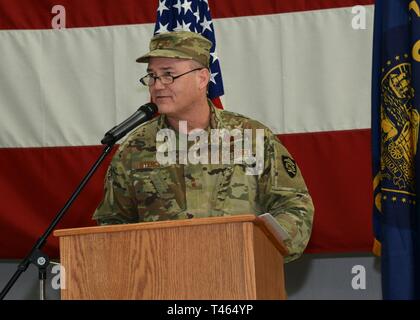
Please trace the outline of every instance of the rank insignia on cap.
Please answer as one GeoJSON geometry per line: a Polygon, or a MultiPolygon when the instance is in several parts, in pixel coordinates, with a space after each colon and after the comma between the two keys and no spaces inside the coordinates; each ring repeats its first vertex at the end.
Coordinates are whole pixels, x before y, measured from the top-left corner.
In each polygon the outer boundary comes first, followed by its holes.
{"type": "Polygon", "coordinates": [[[287,156],[282,156],[282,162],[285,169],[288,174],[291,178],[293,178],[295,177],[297,173],[297,169],[296,162],[291,158],[287,156]]]}

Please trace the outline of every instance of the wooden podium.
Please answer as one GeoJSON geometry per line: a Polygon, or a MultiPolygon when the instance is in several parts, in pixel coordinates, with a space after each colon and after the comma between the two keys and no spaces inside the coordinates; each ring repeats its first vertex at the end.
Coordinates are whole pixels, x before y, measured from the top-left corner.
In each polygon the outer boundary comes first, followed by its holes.
{"type": "Polygon", "coordinates": [[[65,288],[61,289],[61,299],[204,299],[213,300],[236,299],[285,299],[286,295],[284,286],[283,255],[287,253],[280,239],[275,236],[260,219],[253,215],[231,216],[105,226],[58,230],[53,233],[59,237],[61,264],[66,273],[61,272],[61,282],[65,281],[65,288]]]}

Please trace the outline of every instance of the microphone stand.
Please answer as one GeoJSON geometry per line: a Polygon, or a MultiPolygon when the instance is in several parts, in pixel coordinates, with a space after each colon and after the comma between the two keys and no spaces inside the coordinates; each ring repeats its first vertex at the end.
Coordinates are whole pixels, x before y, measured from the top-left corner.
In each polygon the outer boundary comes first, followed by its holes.
{"type": "Polygon", "coordinates": [[[41,237],[37,240],[30,251],[26,256],[19,264],[15,272],[1,292],[0,295],[0,300],[3,300],[4,298],[23,272],[25,272],[31,263],[38,267],[39,272],[40,296],[40,300],[45,300],[45,284],[48,264],[49,265],[50,258],[41,250],[45,244],[47,239],[57,225],[88,182],[103,161],[110,152],[117,139],[109,139],[101,154],[73,193],[60,211],[58,212],[53,220],[41,237]]]}

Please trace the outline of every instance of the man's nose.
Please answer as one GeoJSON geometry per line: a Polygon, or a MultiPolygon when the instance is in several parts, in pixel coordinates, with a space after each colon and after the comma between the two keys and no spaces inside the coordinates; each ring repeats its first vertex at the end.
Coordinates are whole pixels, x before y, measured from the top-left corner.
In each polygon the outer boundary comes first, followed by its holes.
{"type": "Polygon", "coordinates": [[[162,83],[160,79],[161,78],[156,78],[153,86],[154,86],[155,89],[164,89],[165,87],[162,83]]]}

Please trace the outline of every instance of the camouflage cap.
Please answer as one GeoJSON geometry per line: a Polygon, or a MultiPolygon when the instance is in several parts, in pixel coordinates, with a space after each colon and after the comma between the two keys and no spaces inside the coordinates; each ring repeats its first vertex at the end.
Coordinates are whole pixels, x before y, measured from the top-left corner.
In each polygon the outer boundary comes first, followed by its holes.
{"type": "Polygon", "coordinates": [[[188,31],[176,31],[164,33],[156,35],[151,39],[149,49],[150,47],[150,52],[138,58],[136,61],[140,63],[148,63],[150,57],[162,57],[194,60],[209,68],[210,52],[212,42],[201,35],[197,33],[188,31]]]}

